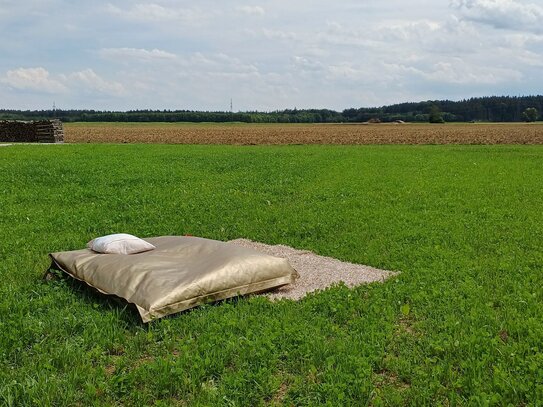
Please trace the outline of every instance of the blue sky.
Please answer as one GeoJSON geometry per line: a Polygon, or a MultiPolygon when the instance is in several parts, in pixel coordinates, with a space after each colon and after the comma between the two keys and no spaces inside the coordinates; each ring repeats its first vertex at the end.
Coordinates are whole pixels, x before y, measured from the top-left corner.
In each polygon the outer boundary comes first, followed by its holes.
{"type": "Polygon", "coordinates": [[[74,2],[58,0],[0,0],[0,108],[31,109],[49,109],[54,104],[63,109],[80,108],[117,110],[153,109],[228,110],[232,97],[235,110],[272,110],[297,107],[342,109],[432,99],[460,99],[473,96],[542,94],[543,85],[543,0],[366,1],[340,0],[333,2],[317,0],[233,1],[228,2],[159,0],[153,2],[113,1],[74,2]]]}

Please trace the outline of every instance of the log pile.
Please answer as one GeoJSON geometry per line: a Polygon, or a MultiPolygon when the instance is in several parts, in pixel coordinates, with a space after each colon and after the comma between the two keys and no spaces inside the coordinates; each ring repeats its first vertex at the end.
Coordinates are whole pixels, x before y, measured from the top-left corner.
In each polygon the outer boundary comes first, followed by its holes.
{"type": "Polygon", "coordinates": [[[64,140],[64,135],[62,122],[59,120],[44,120],[42,121],[32,121],[28,122],[20,121],[0,121],[0,142],[9,142],[52,143],[62,143],[64,140]]]}
{"type": "Polygon", "coordinates": [[[43,121],[38,121],[34,122],[35,127],[36,131],[37,142],[44,143],[59,143],[64,141],[64,134],[62,122],[59,120],[47,120],[43,121]]]}

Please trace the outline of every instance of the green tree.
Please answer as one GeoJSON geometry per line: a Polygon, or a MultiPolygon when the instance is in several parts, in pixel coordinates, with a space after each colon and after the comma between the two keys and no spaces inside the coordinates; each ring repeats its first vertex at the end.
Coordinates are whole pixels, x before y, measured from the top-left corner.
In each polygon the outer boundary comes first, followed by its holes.
{"type": "Polygon", "coordinates": [[[437,105],[432,105],[429,112],[429,122],[432,123],[444,123],[444,120],[441,111],[437,105]]]}
{"type": "Polygon", "coordinates": [[[534,122],[537,120],[538,116],[538,112],[536,108],[530,107],[532,108],[528,108],[522,113],[522,117],[524,121],[529,122],[534,122]]]}

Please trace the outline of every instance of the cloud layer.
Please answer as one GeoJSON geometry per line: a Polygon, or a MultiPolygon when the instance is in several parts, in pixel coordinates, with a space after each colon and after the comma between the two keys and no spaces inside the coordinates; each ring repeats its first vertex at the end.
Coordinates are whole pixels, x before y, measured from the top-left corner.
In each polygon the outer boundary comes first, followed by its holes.
{"type": "Polygon", "coordinates": [[[411,2],[408,9],[398,0],[371,4],[350,0],[331,5],[320,0],[243,2],[236,0],[223,4],[204,0],[198,3],[175,0],[96,2],[69,2],[65,0],[19,1],[4,1],[0,18],[0,53],[0,108],[49,108],[54,100],[62,108],[129,109],[146,108],[228,110],[231,97],[236,110],[271,110],[296,107],[332,108],[340,110],[347,107],[375,106],[397,102],[447,98],[454,99],[480,95],[541,93],[543,82],[540,71],[543,66],[543,0],[453,0],[449,3],[420,0],[411,2]]]}
{"type": "Polygon", "coordinates": [[[523,2],[512,0],[457,0],[451,4],[461,12],[463,17],[469,20],[486,24],[499,29],[509,29],[521,31],[531,31],[539,33],[543,32],[543,6],[533,3],[523,2]]]}

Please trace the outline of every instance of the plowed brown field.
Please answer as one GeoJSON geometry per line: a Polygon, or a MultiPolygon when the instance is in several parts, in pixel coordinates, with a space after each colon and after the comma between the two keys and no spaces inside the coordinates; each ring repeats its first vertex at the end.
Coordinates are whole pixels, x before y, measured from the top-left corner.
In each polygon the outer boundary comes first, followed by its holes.
{"type": "Polygon", "coordinates": [[[519,123],[507,124],[445,124],[441,125],[419,124],[291,124],[178,124],[156,123],[74,123],[65,125],[65,141],[71,143],[162,143],[185,144],[227,144],[242,145],[265,144],[543,144],[543,123],[532,124],[519,123]]]}

